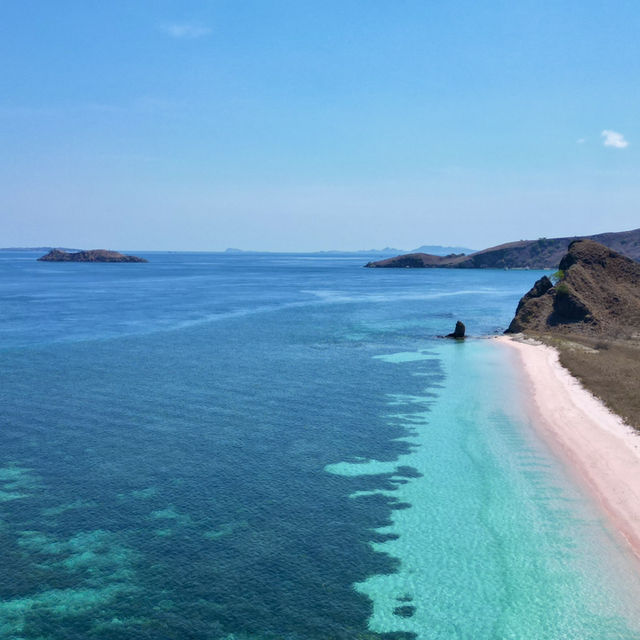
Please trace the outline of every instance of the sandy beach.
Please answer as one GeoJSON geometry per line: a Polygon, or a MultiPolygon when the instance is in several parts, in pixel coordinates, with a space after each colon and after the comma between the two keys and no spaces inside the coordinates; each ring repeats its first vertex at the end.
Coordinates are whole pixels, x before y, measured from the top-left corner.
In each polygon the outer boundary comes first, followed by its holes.
{"type": "Polygon", "coordinates": [[[531,390],[533,423],[553,449],[567,461],[605,511],[612,524],[626,539],[636,556],[640,559],[640,435],[587,390],[560,364],[557,351],[549,346],[500,336],[496,341],[517,352],[531,390]]]}

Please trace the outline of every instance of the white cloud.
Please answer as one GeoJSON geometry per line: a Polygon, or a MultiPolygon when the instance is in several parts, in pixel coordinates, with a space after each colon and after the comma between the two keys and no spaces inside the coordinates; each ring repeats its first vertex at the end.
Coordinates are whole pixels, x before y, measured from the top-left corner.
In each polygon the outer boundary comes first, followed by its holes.
{"type": "Polygon", "coordinates": [[[212,30],[207,27],[190,23],[173,23],[162,25],[160,28],[163,32],[173,38],[180,39],[197,39],[209,35],[212,30]]]}
{"type": "Polygon", "coordinates": [[[586,138],[580,138],[576,140],[577,145],[578,144],[584,144],[586,142],[586,138]]]}
{"type": "Polygon", "coordinates": [[[621,149],[626,147],[630,144],[624,138],[623,134],[617,132],[612,130],[603,130],[601,134],[603,138],[603,142],[604,146],[612,147],[621,149]]]}

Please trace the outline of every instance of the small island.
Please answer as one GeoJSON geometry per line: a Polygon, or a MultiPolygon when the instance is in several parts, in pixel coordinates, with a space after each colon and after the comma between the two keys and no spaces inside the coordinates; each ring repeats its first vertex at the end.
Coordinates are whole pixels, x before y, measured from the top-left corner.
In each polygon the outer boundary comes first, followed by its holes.
{"type": "Polygon", "coordinates": [[[100,249],[72,252],[59,249],[52,249],[49,253],[39,258],[38,261],[59,262],[102,262],[100,263],[126,262],[147,263],[146,259],[131,255],[127,255],[114,251],[100,249]]]}

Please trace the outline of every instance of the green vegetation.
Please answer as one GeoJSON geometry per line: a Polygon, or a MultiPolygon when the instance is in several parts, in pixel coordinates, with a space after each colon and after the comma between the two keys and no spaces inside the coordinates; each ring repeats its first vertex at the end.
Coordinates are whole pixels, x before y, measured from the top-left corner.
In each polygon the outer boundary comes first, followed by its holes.
{"type": "Polygon", "coordinates": [[[564,270],[560,269],[559,269],[551,275],[551,279],[554,285],[558,284],[560,281],[564,279],[565,275],[565,274],[564,270]]]}

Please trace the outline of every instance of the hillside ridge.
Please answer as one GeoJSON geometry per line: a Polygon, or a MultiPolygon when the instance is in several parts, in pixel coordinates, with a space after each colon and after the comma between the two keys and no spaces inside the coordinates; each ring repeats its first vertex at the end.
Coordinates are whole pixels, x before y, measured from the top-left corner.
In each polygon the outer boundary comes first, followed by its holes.
{"type": "Polygon", "coordinates": [[[635,337],[640,331],[640,264],[600,243],[586,239],[572,242],[559,263],[559,269],[555,275],[555,283],[544,275],[520,301],[507,333],[531,332],[542,333],[571,333],[587,335],[603,334],[620,337],[635,337]]]}
{"type": "Polygon", "coordinates": [[[420,253],[405,254],[382,260],[366,263],[367,268],[472,268],[527,269],[555,269],[572,242],[583,239],[593,240],[636,261],[640,261],[640,229],[620,232],[610,232],[588,236],[580,236],[553,238],[541,238],[537,240],[523,240],[502,244],[469,254],[453,254],[442,256],[420,253]]]}

